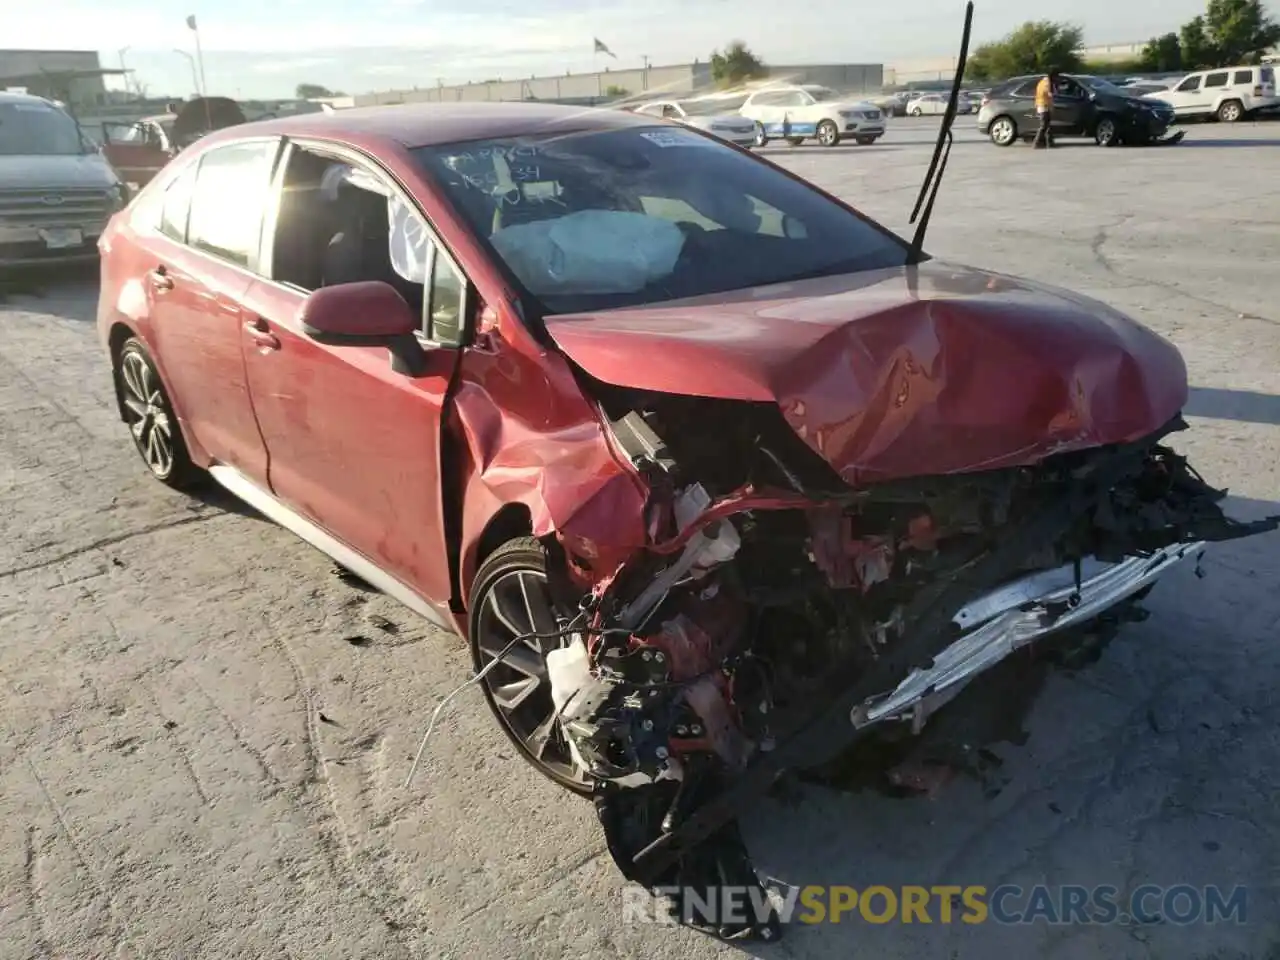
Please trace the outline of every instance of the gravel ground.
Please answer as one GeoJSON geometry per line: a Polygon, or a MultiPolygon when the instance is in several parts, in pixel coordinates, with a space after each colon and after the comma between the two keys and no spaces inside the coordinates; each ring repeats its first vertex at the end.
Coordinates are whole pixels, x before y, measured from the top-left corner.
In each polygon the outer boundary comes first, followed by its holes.
{"type": "MultiPolygon", "coordinates": [[[[738,952],[686,930],[623,923],[619,882],[587,804],[571,801],[514,757],[474,692],[454,702],[411,789],[401,786],[427,713],[467,675],[463,647],[384,598],[343,585],[320,554],[225,499],[189,500],[149,481],[115,418],[92,324],[96,292],[90,280],[62,279],[35,296],[10,297],[0,312],[0,958],[341,957],[710,957],[738,952]]],[[[961,779],[932,802],[806,789],[797,802],[764,801],[745,821],[748,842],[762,871],[792,884],[1177,884],[1249,885],[1247,924],[1127,925],[868,924],[860,920],[794,929],[779,947],[746,949],[762,957],[1280,958],[1280,736],[1278,722],[1280,539],[1274,535],[1212,550],[1203,583],[1187,575],[1153,593],[1150,620],[1130,628],[1088,672],[1053,677],[1031,717],[1029,743],[1004,750],[1000,793],[961,779]]],[[[1069,286],[1130,311],[1181,346],[1193,380],[1192,431],[1178,440],[1214,483],[1231,487],[1233,513],[1247,517],[1280,510],[1280,280],[1275,271],[1280,126],[1195,127],[1178,148],[1106,151],[1081,144],[1046,153],[990,147],[963,121],[928,243],[935,255],[1069,286]]],[[[873,148],[768,148],[765,153],[902,230],[927,162],[934,123],[902,120],[873,148]]]]}

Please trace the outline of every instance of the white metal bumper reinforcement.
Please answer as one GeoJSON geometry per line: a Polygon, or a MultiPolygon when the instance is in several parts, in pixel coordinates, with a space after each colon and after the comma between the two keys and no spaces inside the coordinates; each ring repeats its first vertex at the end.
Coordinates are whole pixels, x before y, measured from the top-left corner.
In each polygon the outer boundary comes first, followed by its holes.
{"type": "Polygon", "coordinates": [[[973,677],[1000,662],[1016,650],[1047,635],[1091,619],[1150,584],[1181,563],[1201,557],[1205,544],[1197,541],[1166,548],[1149,557],[1131,558],[1113,565],[1090,559],[1081,564],[1078,592],[1074,565],[1042,572],[1009,583],[961,608],[952,623],[968,632],[942,651],[929,669],[912,671],[892,693],[875,696],[851,711],[851,720],[856,728],[914,713],[921,722],[920,710],[930,713],[957,694],[973,677]]]}

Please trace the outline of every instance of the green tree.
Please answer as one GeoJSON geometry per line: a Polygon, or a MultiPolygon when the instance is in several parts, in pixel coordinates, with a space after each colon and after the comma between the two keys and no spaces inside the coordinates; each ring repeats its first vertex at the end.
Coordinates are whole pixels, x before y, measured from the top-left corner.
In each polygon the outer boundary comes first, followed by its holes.
{"type": "Polygon", "coordinates": [[[296,98],[301,99],[326,98],[340,95],[321,85],[310,83],[301,83],[296,86],[295,90],[296,98]]]}
{"type": "Polygon", "coordinates": [[[606,97],[623,98],[629,96],[630,91],[620,85],[612,84],[605,87],[603,92],[606,97]]]}
{"type": "Polygon", "coordinates": [[[1077,25],[1048,21],[1030,21],[1019,27],[998,42],[986,44],[978,48],[969,60],[966,72],[969,78],[975,80],[993,80],[1024,74],[1044,73],[1053,68],[1069,71],[1079,69],[1081,62],[1078,51],[1082,44],[1083,30],[1077,25]]]}
{"type": "Polygon", "coordinates": [[[1280,26],[1267,15],[1260,0],[1209,0],[1203,20],[1204,28],[1215,61],[1205,66],[1229,66],[1241,63],[1255,62],[1271,47],[1280,41],[1280,26]]]}
{"type": "Polygon", "coordinates": [[[1144,47],[1139,60],[1139,72],[1174,72],[1184,68],[1182,47],[1178,34],[1171,32],[1154,38],[1144,47]]]}
{"type": "Polygon", "coordinates": [[[763,62],[749,50],[743,41],[735,40],[728,45],[723,52],[717,50],[711,54],[710,64],[713,79],[720,87],[734,87],[746,81],[767,75],[767,70],[763,62]]]}

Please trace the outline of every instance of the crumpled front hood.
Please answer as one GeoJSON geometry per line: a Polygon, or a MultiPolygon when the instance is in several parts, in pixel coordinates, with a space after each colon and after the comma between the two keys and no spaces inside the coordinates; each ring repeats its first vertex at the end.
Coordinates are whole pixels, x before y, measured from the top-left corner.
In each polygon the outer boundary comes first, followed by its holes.
{"type": "Polygon", "coordinates": [[[1186,366],[1174,345],[1104,304],[1071,293],[1005,276],[931,261],[918,267],[883,270],[589,315],[553,316],[545,320],[549,334],[564,353],[598,381],[642,391],[777,403],[791,428],[851,484],[1031,464],[1057,452],[1135,440],[1155,430],[1177,414],[1187,400],[1186,366]]]}
{"type": "Polygon", "coordinates": [[[47,189],[54,193],[59,189],[82,188],[107,189],[119,181],[110,166],[99,153],[80,155],[0,156],[0,189],[47,189]]]}

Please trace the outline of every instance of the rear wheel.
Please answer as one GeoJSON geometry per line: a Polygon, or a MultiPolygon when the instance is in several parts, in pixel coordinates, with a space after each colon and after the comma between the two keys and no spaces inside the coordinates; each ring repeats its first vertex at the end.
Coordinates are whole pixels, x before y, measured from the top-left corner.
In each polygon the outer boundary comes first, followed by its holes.
{"type": "Polygon", "coordinates": [[[551,650],[567,645],[567,636],[553,639],[524,637],[529,633],[550,634],[562,629],[569,619],[555,609],[548,586],[546,553],[540,542],[530,537],[508,541],[484,561],[476,575],[469,619],[470,646],[476,672],[499,660],[481,682],[483,693],[502,730],[527,761],[546,777],[576,793],[589,794],[591,785],[573,759],[560,727],[552,697],[545,657],[551,650]]]}
{"type": "Polygon", "coordinates": [[[1220,122],[1231,123],[1240,121],[1243,117],[1244,113],[1243,104],[1237,100],[1230,100],[1221,104],[1217,112],[1217,118],[1220,122]]]}
{"type": "Polygon", "coordinates": [[[757,147],[762,147],[766,146],[768,142],[768,138],[765,133],[763,126],[757,123],[754,144],[757,147]]]}
{"type": "Polygon", "coordinates": [[[155,366],[144,344],[138,338],[129,338],[122,346],[114,364],[114,379],[122,413],[140,455],[155,478],[175,489],[188,489],[197,485],[204,475],[191,459],[174,411],[155,366]]]}
{"type": "Polygon", "coordinates": [[[819,143],[825,147],[833,147],[838,145],[840,141],[840,133],[834,122],[828,120],[824,120],[819,123],[816,133],[819,143]]]}
{"type": "Polygon", "coordinates": [[[922,112],[921,108],[917,107],[911,110],[911,116],[917,118],[922,116],[922,112]]]}
{"type": "Polygon", "coordinates": [[[1017,126],[1010,116],[1000,116],[992,121],[989,128],[989,137],[994,144],[1001,147],[1011,146],[1018,138],[1017,126]]]}

